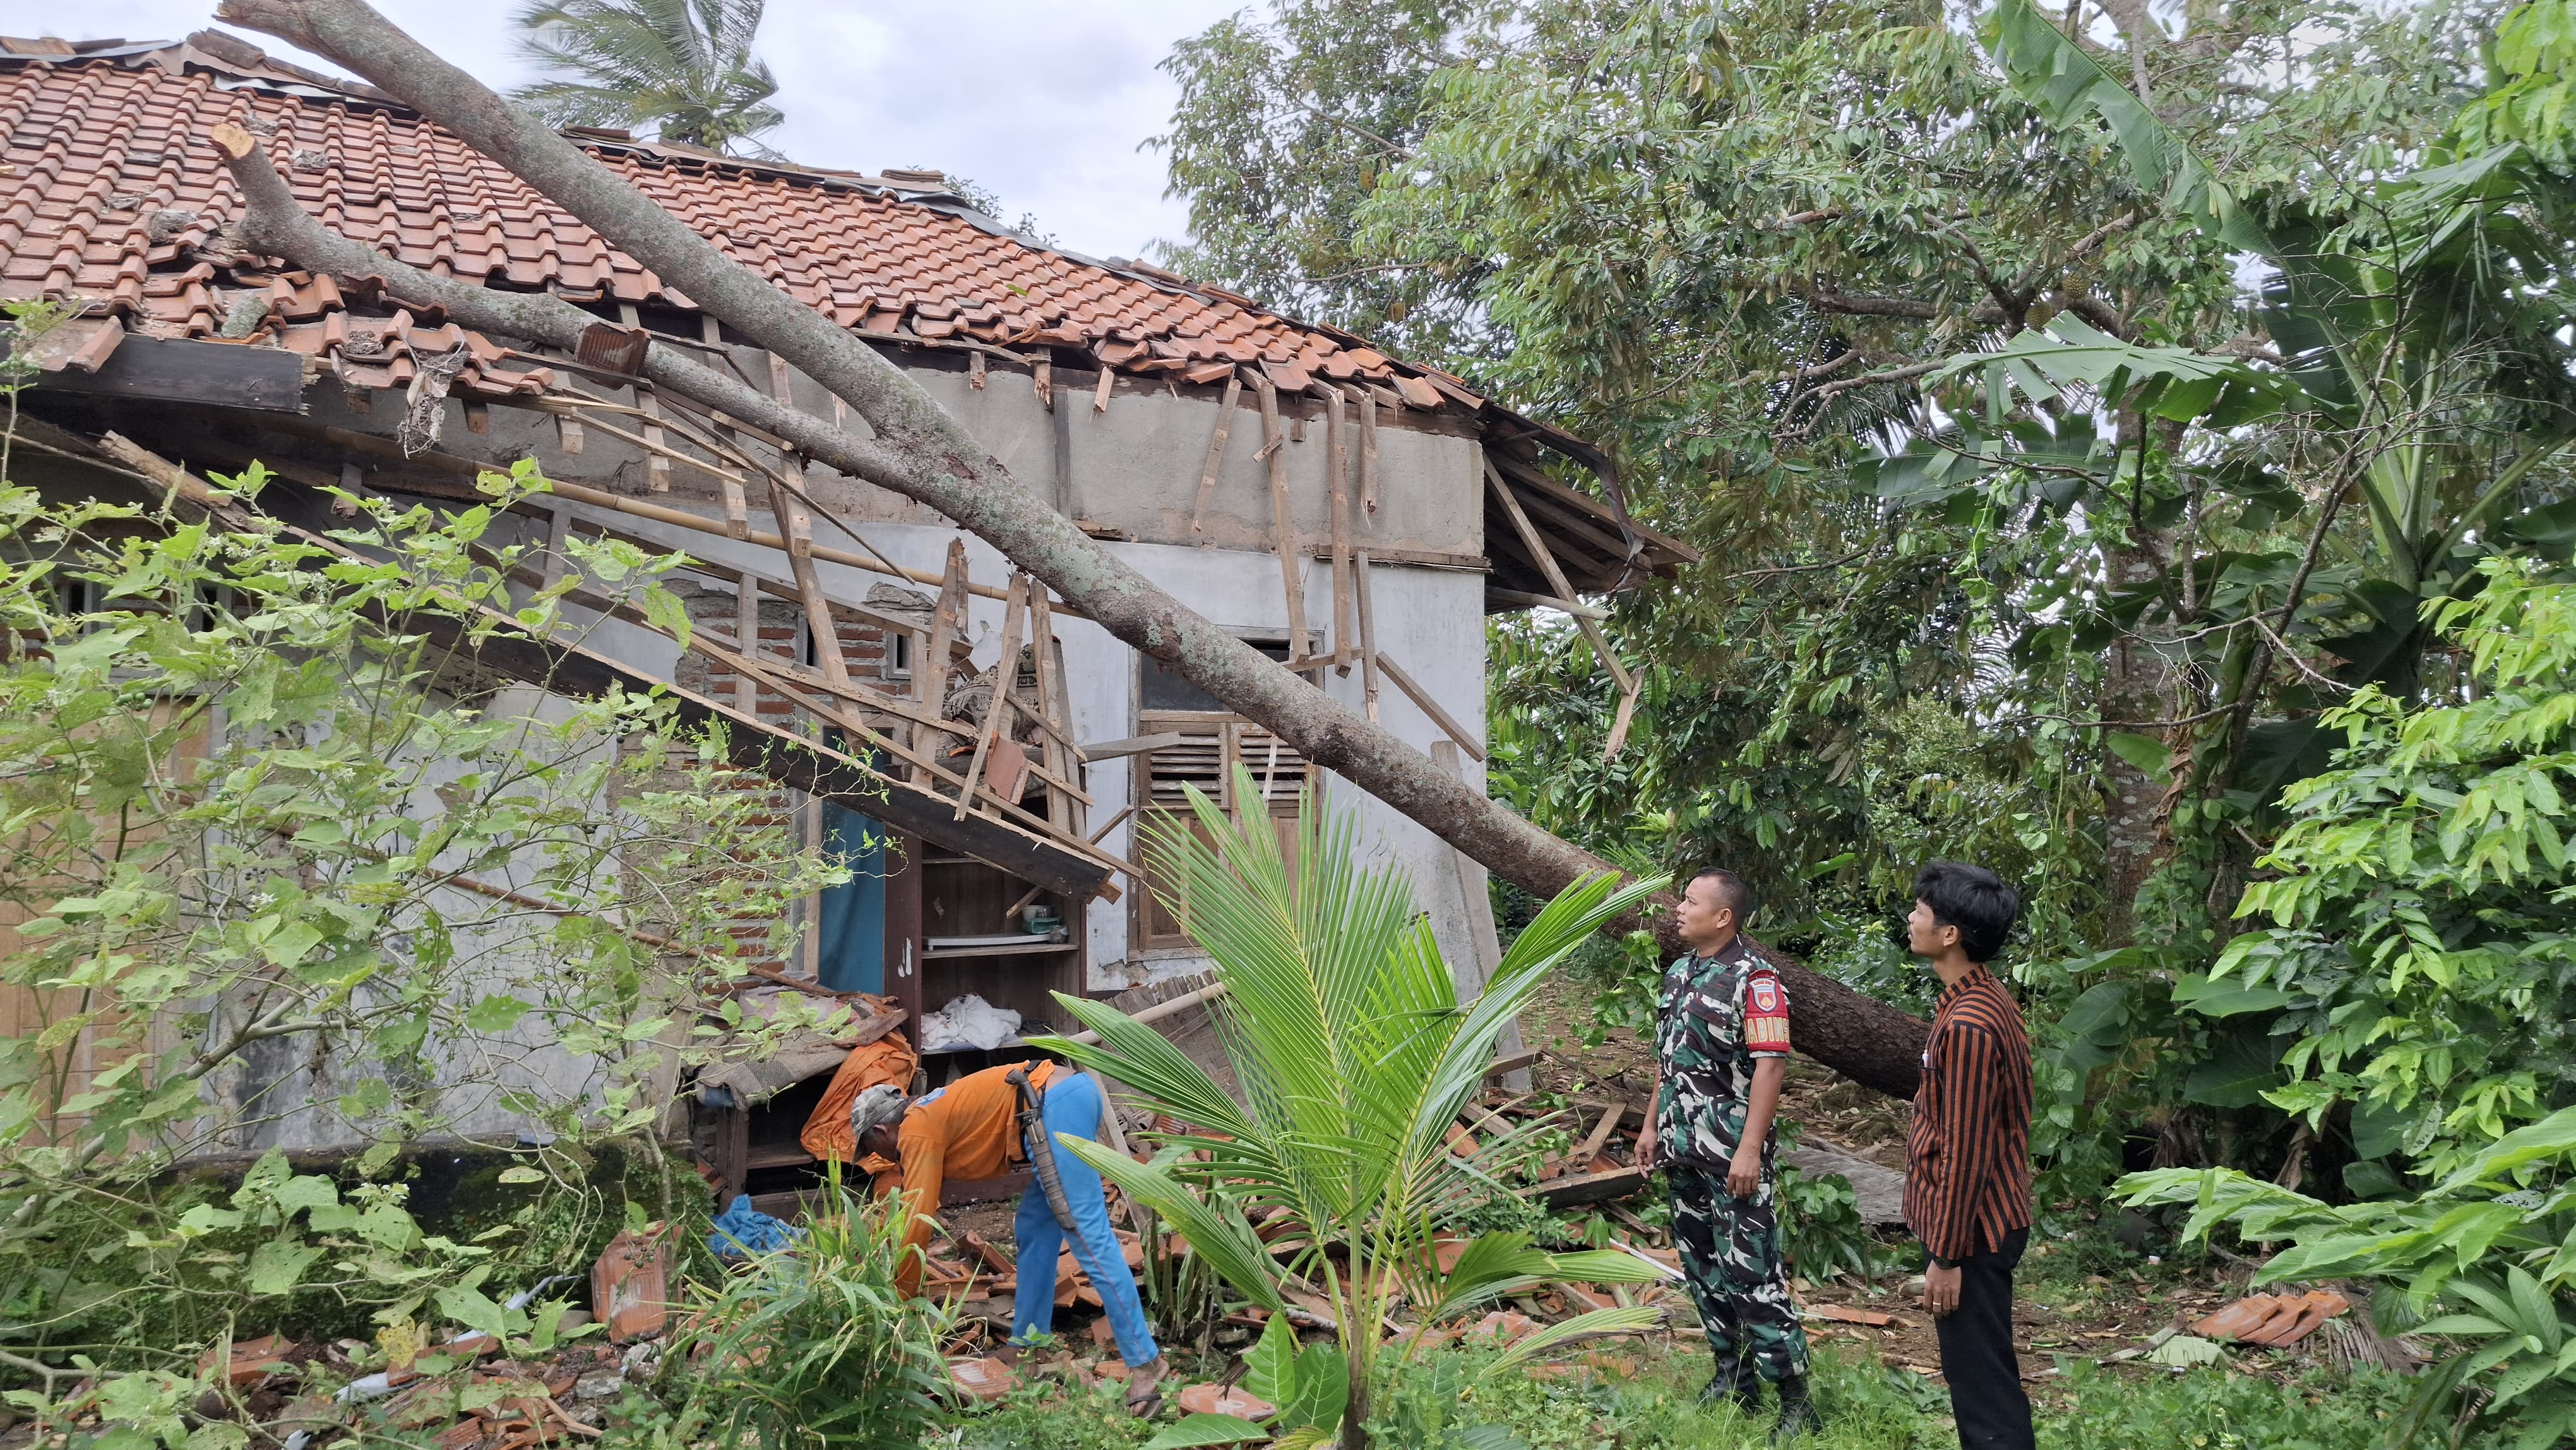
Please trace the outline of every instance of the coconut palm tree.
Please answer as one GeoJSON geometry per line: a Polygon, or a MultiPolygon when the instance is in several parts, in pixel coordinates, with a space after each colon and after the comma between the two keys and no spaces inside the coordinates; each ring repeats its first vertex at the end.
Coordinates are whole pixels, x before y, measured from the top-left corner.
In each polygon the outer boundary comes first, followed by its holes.
{"type": "MultiPolygon", "coordinates": [[[[1250,1392],[1279,1404],[1281,1445],[1338,1440],[1345,1450],[1363,1450],[1385,1326],[1400,1307],[1426,1329],[1544,1281],[1644,1282],[1665,1272],[1634,1255],[1611,1251],[1547,1254],[1518,1232],[1444,1239],[1445,1224],[1492,1182],[1448,1150],[1448,1130],[1482,1083],[1497,1032],[1523,1008],[1545,974],[1585,938],[1667,884],[1599,876],[1567,888],[1515,940],[1480,997],[1464,1004],[1402,871],[1362,866],[1356,815],[1324,812],[1310,792],[1301,798],[1293,845],[1286,850],[1266,813],[1239,821],[1192,788],[1193,830],[1177,823],[1154,834],[1158,878],[1175,882],[1175,914],[1211,958],[1226,993],[1211,1003],[1242,1103],[1160,1034],[1101,1003],[1058,993],[1058,1000],[1102,1041],[1032,1040],[1122,1083],[1147,1106],[1191,1126],[1145,1165],[1093,1142],[1057,1139],[1173,1228],[1230,1286],[1274,1314],[1248,1363],[1250,1392]],[[1330,1313],[1340,1344],[1299,1353],[1285,1321],[1296,1294],[1330,1313]]],[[[1659,1309],[1600,1309],[1516,1342],[1488,1373],[1580,1335],[1634,1330],[1660,1320],[1659,1309]]],[[[1237,772],[1234,799],[1261,798],[1249,771],[1237,772]]]]}
{"type": "Polygon", "coordinates": [[[659,138],[734,154],[776,155],[752,138],[783,123],[784,116],[767,101],[777,92],[777,80],[751,49],[766,0],[532,0],[516,14],[522,54],[548,68],[548,77],[512,93],[553,124],[652,128],[659,138]]]}

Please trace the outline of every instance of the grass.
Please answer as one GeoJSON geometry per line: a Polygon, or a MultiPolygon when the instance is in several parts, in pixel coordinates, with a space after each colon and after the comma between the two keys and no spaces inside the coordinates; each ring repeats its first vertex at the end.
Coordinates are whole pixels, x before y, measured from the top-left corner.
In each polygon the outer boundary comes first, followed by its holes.
{"type": "MultiPolygon", "coordinates": [[[[1387,1450],[1486,1450],[1512,1443],[1530,1450],[1770,1450],[1771,1411],[1747,1420],[1728,1405],[1702,1410],[1696,1400],[1708,1370],[1694,1343],[1619,1346],[1601,1352],[1638,1363],[1635,1378],[1535,1378],[1519,1373],[1479,1377],[1480,1355],[1444,1351],[1405,1368],[1381,1400],[1377,1443],[1387,1450]]],[[[2405,1398],[2407,1382],[2385,1374],[2340,1375],[2321,1371],[2282,1381],[2218,1370],[2110,1372],[2073,1362],[2056,1408],[2042,1414],[2037,1441],[2048,1450],[2378,1450],[2386,1419],[2405,1398]]],[[[1827,1428],[1800,1444],[1807,1450],[1943,1450],[1957,1443],[1942,1390],[1920,1377],[1820,1345],[1814,1383],[1827,1428]]],[[[958,1450],[1133,1450],[1156,1428],[1124,1415],[1114,1385],[1085,1390],[1043,1381],[997,1405],[959,1416],[926,1444],[958,1450]]]]}

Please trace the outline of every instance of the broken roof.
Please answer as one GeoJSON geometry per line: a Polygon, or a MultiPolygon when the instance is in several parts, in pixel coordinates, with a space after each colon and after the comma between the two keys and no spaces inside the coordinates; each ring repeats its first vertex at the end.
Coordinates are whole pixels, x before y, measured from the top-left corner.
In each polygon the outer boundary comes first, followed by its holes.
{"type": "MultiPolygon", "coordinates": [[[[405,386],[420,355],[472,350],[455,392],[501,399],[547,391],[554,374],[440,318],[389,304],[367,284],[277,270],[230,239],[240,196],[205,133],[226,121],[263,137],[300,201],[329,228],[415,266],[508,289],[541,289],[602,311],[695,312],[693,302],[508,171],[373,88],[289,64],[223,32],[203,31],[178,44],[0,39],[0,126],[10,163],[0,177],[0,295],[60,297],[144,335],[284,347],[332,367],[350,387],[405,386]]],[[[859,174],[764,163],[593,129],[566,132],[625,180],[803,302],[872,340],[940,347],[974,345],[1072,357],[1120,372],[1209,385],[1251,368],[1291,393],[1318,381],[1375,388],[1383,404],[1472,419],[1576,589],[1615,590],[1696,555],[1686,546],[1630,522],[1606,459],[1575,438],[1492,405],[1449,374],[1385,356],[1344,331],[1283,318],[1242,297],[1138,263],[1094,260],[1019,236],[975,212],[929,173],[859,174]],[[1597,473],[1605,497],[1597,500],[1542,475],[1533,445],[1543,445],[1597,473]]],[[[1532,594],[1553,593],[1504,516],[1487,506],[1497,585],[1532,594]]]]}

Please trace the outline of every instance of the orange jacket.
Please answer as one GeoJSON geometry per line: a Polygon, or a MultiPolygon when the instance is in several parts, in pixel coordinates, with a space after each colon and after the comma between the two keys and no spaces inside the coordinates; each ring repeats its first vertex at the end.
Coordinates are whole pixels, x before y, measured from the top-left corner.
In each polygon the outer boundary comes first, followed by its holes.
{"type": "Polygon", "coordinates": [[[907,1091],[920,1061],[904,1036],[898,1031],[855,1049],[842,1065],[799,1136],[802,1145],[819,1159],[854,1164],[871,1175],[893,1165],[871,1155],[863,1158],[857,1153],[849,1121],[850,1107],[858,1094],[867,1087],[888,1083],[907,1091]]]}
{"type": "Polygon", "coordinates": [[[897,1287],[908,1296],[917,1293],[944,1181],[949,1177],[970,1180],[1000,1177],[1026,1156],[1015,1117],[1020,1107],[1017,1090],[1006,1078],[1014,1068],[1026,1066],[1031,1084],[1042,1093],[1051,1080],[1072,1070],[1054,1062],[1000,1065],[967,1075],[923,1097],[909,1108],[899,1129],[901,1183],[911,1203],[913,1215],[907,1227],[897,1287]]]}

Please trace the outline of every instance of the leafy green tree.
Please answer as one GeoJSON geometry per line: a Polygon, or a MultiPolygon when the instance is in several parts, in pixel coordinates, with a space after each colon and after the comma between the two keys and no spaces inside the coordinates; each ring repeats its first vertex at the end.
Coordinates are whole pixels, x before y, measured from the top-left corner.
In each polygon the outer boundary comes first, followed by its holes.
{"type": "Polygon", "coordinates": [[[779,89],[770,69],[751,50],[765,10],[765,0],[531,0],[514,16],[523,55],[545,67],[550,75],[512,93],[553,124],[653,129],[659,138],[732,154],[776,157],[757,137],[783,123],[784,114],[769,102],[779,89]]]}
{"type": "Polygon", "coordinates": [[[2209,975],[2178,992],[2205,1014],[2267,1013],[2294,1080],[2271,1095],[2280,1105],[2316,1117],[2345,1102],[2368,1122],[2367,1141],[2402,1148],[2437,1175],[2546,1109],[2576,1100],[2576,1064],[2565,1048],[2566,993],[2576,981],[2576,870],[2566,839],[2576,781],[2576,586],[2536,582],[2531,566],[2489,559],[2477,596],[2431,607],[2432,625],[2460,647],[2467,669],[2460,702],[2415,705],[2372,687],[2323,718],[2347,738],[2332,770],[2291,787],[2284,800],[2290,823],[2261,862],[2270,878],[2248,885],[2239,914],[2267,924],[2236,937],[2209,975]]]}
{"type": "MultiPolygon", "coordinates": [[[[1542,820],[1605,846],[1635,838],[1623,801],[1688,823],[1659,843],[1675,867],[1713,858],[1750,871],[1785,915],[1875,906],[1912,868],[1871,833],[1862,764],[1906,749],[1882,724],[1908,698],[1939,698],[1959,719],[2000,722],[2023,772],[2072,780],[2107,809],[2069,812],[2045,864],[2097,884],[2067,898],[2075,916],[2121,939],[2139,886],[2166,849],[2159,786],[2083,722],[2175,718],[2191,666],[2163,638],[2200,625],[2085,609],[2096,597],[2174,572],[2176,534],[2206,481],[2155,476],[2083,503],[2058,473],[1984,506],[1937,491],[1907,495],[1859,472],[1962,400],[1928,398],[1923,382],[1961,347],[2071,313],[2122,337],[2253,347],[2225,244],[2164,207],[2105,139],[2055,125],[2024,102],[1940,7],[1610,5],[1557,0],[1446,11],[1396,65],[1379,46],[1401,28],[1384,13],[1360,42],[1283,5],[1268,26],[1221,26],[1173,58],[1186,87],[1174,130],[1174,185],[1191,198],[1203,270],[1229,285],[1279,284],[1300,248],[1340,248],[1301,279],[1341,278],[1312,309],[1349,325],[1388,324],[1408,346],[1448,345],[1447,365],[1607,446],[1640,513],[1709,549],[1710,563],[1623,600],[1612,631],[1649,678],[1633,762],[1600,762],[1609,717],[1518,737],[1515,775],[1560,786],[1542,820]],[[1406,158],[1355,180],[1319,160],[1366,148],[1276,138],[1346,118],[1335,102],[1390,68],[1401,77],[1374,129],[1406,158]],[[1459,320],[1407,335],[1383,288],[1402,282],[1406,305],[1459,320]]],[[[2432,134],[2462,94],[2470,60],[2457,21],[2357,8],[2257,4],[2199,8],[2180,42],[2137,34],[2155,78],[2155,109],[2189,134],[2221,136],[2237,174],[2312,191],[2432,134]]],[[[1503,702],[1607,692],[1536,623],[1499,641],[1503,702]]],[[[2021,422],[2092,474],[2142,454],[2118,419],[2059,408],[2021,422]]]]}
{"type": "MultiPolygon", "coordinates": [[[[1901,985],[1862,931],[1924,854],[1978,854],[2029,883],[2040,909],[2010,959],[2042,1032],[2043,1145],[2107,1174],[2118,1136],[2151,1123],[2159,1162],[2272,1160],[2295,1181],[2310,1140],[2262,1099],[2281,1057],[2256,1020],[2176,1010],[2164,983],[2216,960],[2241,889],[2282,824],[2280,790],[2328,767],[2324,713],[2367,686],[2419,705],[2468,687],[2424,609],[2478,589],[2483,558],[2563,542],[2566,223],[2555,145],[2567,28],[2563,6],[2386,8],[2265,3],[2051,8],[2004,0],[1963,18],[1937,7],[1612,5],[1553,0],[1463,15],[1408,124],[1407,167],[1380,172],[1354,210],[1358,259],[1459,288],[1451,367],[1607,446],[1641,515],[1706,547],[1708,563],[1619,600],[1609,630],[1647,678],[1636,735],[1607,759],[1608,686],[1559,620],[1541,614],[1496,626],[1496,787],[1575,839],[1677,867],[1713,859],[1751,874],[1771,901],[1770,932],[1864,982],[1901,985]]],[[[1226,214],[1241,227],[1292,236],[1320,201],[1226,214]]],[[[1331,71],[1332,55],[1312,42],[1293,52],[1301,75],[1331,71]]]]}
{"type": "MultiPolygon", "coordinates": [[[[1442,1245],[1443,1221],[1491,1186],[1447,1148],[1449,1128],[1482,1082],[1497,1032],[1526,1004],[1546,972],[1592,932],[1664,885],[1652,879],[1619,889],[1607,875],[1568,889],[1523,929],[1478,998],[1464,1004],[1403,873],[1362,867],[1356,816],[1327,815],[1312,793],[1302,795],[1292,851],[1265,820],[1237,821],[1192,789],[1194,826],[1169,829],[1154,843],[1178,918],[1210,956],[1225,993],[1214,1008],[1242,1104],[1160,1034],[1104,1004],[1060,993],[1057,1000],[1103,1040],[1091,1046],[1051,1037],[1034,1041],[1124,1084],[1146,1104],[1190,1126],[1147,1163],[1063,1134],[1057,1140],[1170,1224],[1229,1285],[1274,1316],[1251,1360],[1254,1393],[1283,1406],[1282,1429],[1364,1450],[1389,1308],[1402,1299],[1428,1325],[1552,1279],[1644,1283],[1660,1272],[1637,1257],[1613,1251],[1541,1253],[1524,1233],[1490,1233],[1442,1245]],[[1300,1287],[1321,1295],[1336,1328],[1340,1352],[1298,1351],[1285,1318],[1300,1287]]],[[[1661,1311],[1620,1307],[1586,1313],[1517,1341],[1492,1366],[1501,1371],[1575,1335],[1643,1327],[1661,1311]]],[[[1248,770],[1236,780],[1241,799],[1258,798],[1248,770]]]]}
{"type": "Polygon", "coordinates": [[[1414,164],[1415,147],[1436,116],[1432,104],[1436,76],[1462,61],[1462,31],[1493,8],[1472,0],[1280,0],[1265,24],[1242,11],[1177,44],[1161,66],[1181,88],[1169,130],[1152,142],[1169,156],[1172,193],[1190,202],[1190,240],[1160,248],[1164,263],[1187,275],[1220,283],[1304,317],[1379,336],[1417,356],[1455,351],[1456,339],[1476,333],[1472,282],[1484,269],[1461,258],[1430,266],[1386,256],[1357,237],[1358,214],[1380,182],[1414,164]]]}

